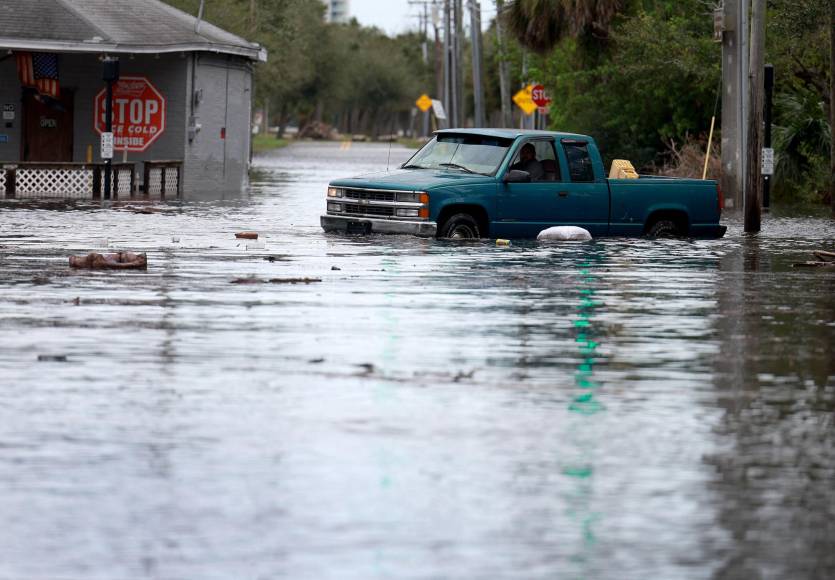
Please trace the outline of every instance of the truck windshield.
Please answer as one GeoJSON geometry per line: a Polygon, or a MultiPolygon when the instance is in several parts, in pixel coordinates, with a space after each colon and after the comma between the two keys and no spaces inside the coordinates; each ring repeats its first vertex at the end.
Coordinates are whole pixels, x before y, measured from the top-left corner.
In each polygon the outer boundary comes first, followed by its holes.
{"type": "Polygon", "coordinates": [[[402,167],[408,169],[441,169],[488,175],[495,173],[514,140],[501,138],[473,135],[452,135],[442,134],[435,137],[420,150],[406,163],[402,167]]]}

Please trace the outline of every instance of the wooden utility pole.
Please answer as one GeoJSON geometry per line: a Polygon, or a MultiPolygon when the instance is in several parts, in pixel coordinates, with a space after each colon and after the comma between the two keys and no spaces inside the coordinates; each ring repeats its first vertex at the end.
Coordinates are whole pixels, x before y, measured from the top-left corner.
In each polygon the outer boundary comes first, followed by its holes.
{"type": "Polygon", "coordinates": [[[450,4],[451,0],[444,0],[443,10],[444,12],[444,50],[443,73],[444,80],[443,85],[443,104],[450,122],[450,126],[454,126],[453,110],[452,101],[453,97],[452,82],[452,43],[451,8],[450,4]]]}
{"type": "Polygon", "coordinates": [[[831,140],[830,144],[831,162],[830,189],[831,209],[835,217],[835,1],[830,4],[830,126],[831,140]]]}
{"type": "Polygon", "coordinates": [[[454,61],[455,63],[454,74],[455,100],[454,98],[456,126],[461,127],[465,126],[465,122],[466,116],[464,111],[463,68],[463,0],[454,0],[454,30],[453,34],[454,44],[454,61]]]}
{"type": "Polygon", "coordinates": [[[474,127],[485,127],[485,115],[482,78],[482,43],[481,20],[481,8],[480,3],[475,0],[469,0],[469,6],[471,22],[472,63],[473,75],[474,111],[474,127]]]}
{"type": "Polygon", "coordinates": [[[502,127],[511,127],[512,123],[511,101],[510,90],[510,79],[503,35],[503,25],[502,21],[504,6],[504,0],[496,0],[496,5],[497,13],[495,23],[498,50],[499,54],[499,75],[500,85],[501,107],[502,127]]]}
{"type": "Polygon", "coordinates": [[[741,135],[742,122],[740,118],[742,109],[742,99],[740,46],[742,34],[739,24],[740,0],[725,0],[722,7],[723,15],[722,44],[722,72],[723,84],[721,110],[721,161],[722,165],[721,178],[721,190],[726,199],[726,208],[742,207],[741,200],[742,196],[741,187],[744,169],[741,165],[742,160],[741,135]]]}
{"type": "Polygon", "coordinates": [[[763,142],[763,125],[764,85],[763,71],[764,67],[765,33],[765,0],[752,0],[749,72],[749,100],[748,133],[746,157],[746,179],[744,213],[744,229],[746,233],[760,232],[761,226],[762,181],[761,170],[761,158],[763,142]]]}

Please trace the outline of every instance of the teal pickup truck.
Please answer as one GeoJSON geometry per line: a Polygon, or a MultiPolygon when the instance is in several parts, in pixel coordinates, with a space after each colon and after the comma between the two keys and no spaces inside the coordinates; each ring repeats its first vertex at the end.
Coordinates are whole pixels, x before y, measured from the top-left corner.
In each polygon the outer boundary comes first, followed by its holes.
{"type": "Polygon", "coordinates": [[[719,224],[723,200],[716,181],[643,176],[623,179],[608,179],[595,140],[580,134],[502,129],[451,129],[436,132],[433,138],[398,170],[332,181],[327,190],[326,213],[320,217],[323,230],[356,233],[392,233],[444,238],[533,238],[549,227],[566,225],[583,227],[594,236],[637,236],[722,237],[727,229],[719,224]]]}

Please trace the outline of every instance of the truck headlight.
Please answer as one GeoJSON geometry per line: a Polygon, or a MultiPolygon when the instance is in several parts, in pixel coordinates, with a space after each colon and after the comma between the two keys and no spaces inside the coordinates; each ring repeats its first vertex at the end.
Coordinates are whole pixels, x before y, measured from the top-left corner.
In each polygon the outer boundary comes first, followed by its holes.
{"type": "Polygon", "coordinates": [[[419,217],[419,210],[410,208],[400,208],[396,210],[396,216],[399,217],[415,217],[413,218],[419,217]]]}
{"type": "Polygon", "coordinates": [[[397,196],[396,198],[398,202],[416,203],[420,203],[427,204],[429,199],[428,193],[423,192],[401,192],[396,194],[397,196]]]}
{"type": "Polygon", "coordinates": [[[342,198],[343,196],[343,189],[339,188],[329,187],[328,189],[327,196],[330,198],[342,198]]]}
{"type": "Polygon", "coordinates": [[[343,204],[339,203],[336,203],[328,202],[327,207],[327,211],[330,212],[338,213],[343,211],[343,204]]]}
{"type": "Polygon", "coordinates": [[[420,194],[416,192],[409,193],[397,193],[397,202],[420,203],[420,194]]]}

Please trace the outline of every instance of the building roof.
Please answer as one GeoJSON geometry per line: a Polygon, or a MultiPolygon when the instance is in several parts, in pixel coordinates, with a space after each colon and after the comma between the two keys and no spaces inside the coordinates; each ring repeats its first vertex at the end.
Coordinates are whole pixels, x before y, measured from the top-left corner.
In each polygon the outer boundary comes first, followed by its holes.
{"type": "Polygon", "coordinates": [[[55,52],[132,53],[163,53],[205,51],[237,55],[256,60],[266,61],[266,51],[259,45],[246,40],[179,10],[158,0],[3,0],[0,4],[0,48],[10,49],[55,52]]]}

